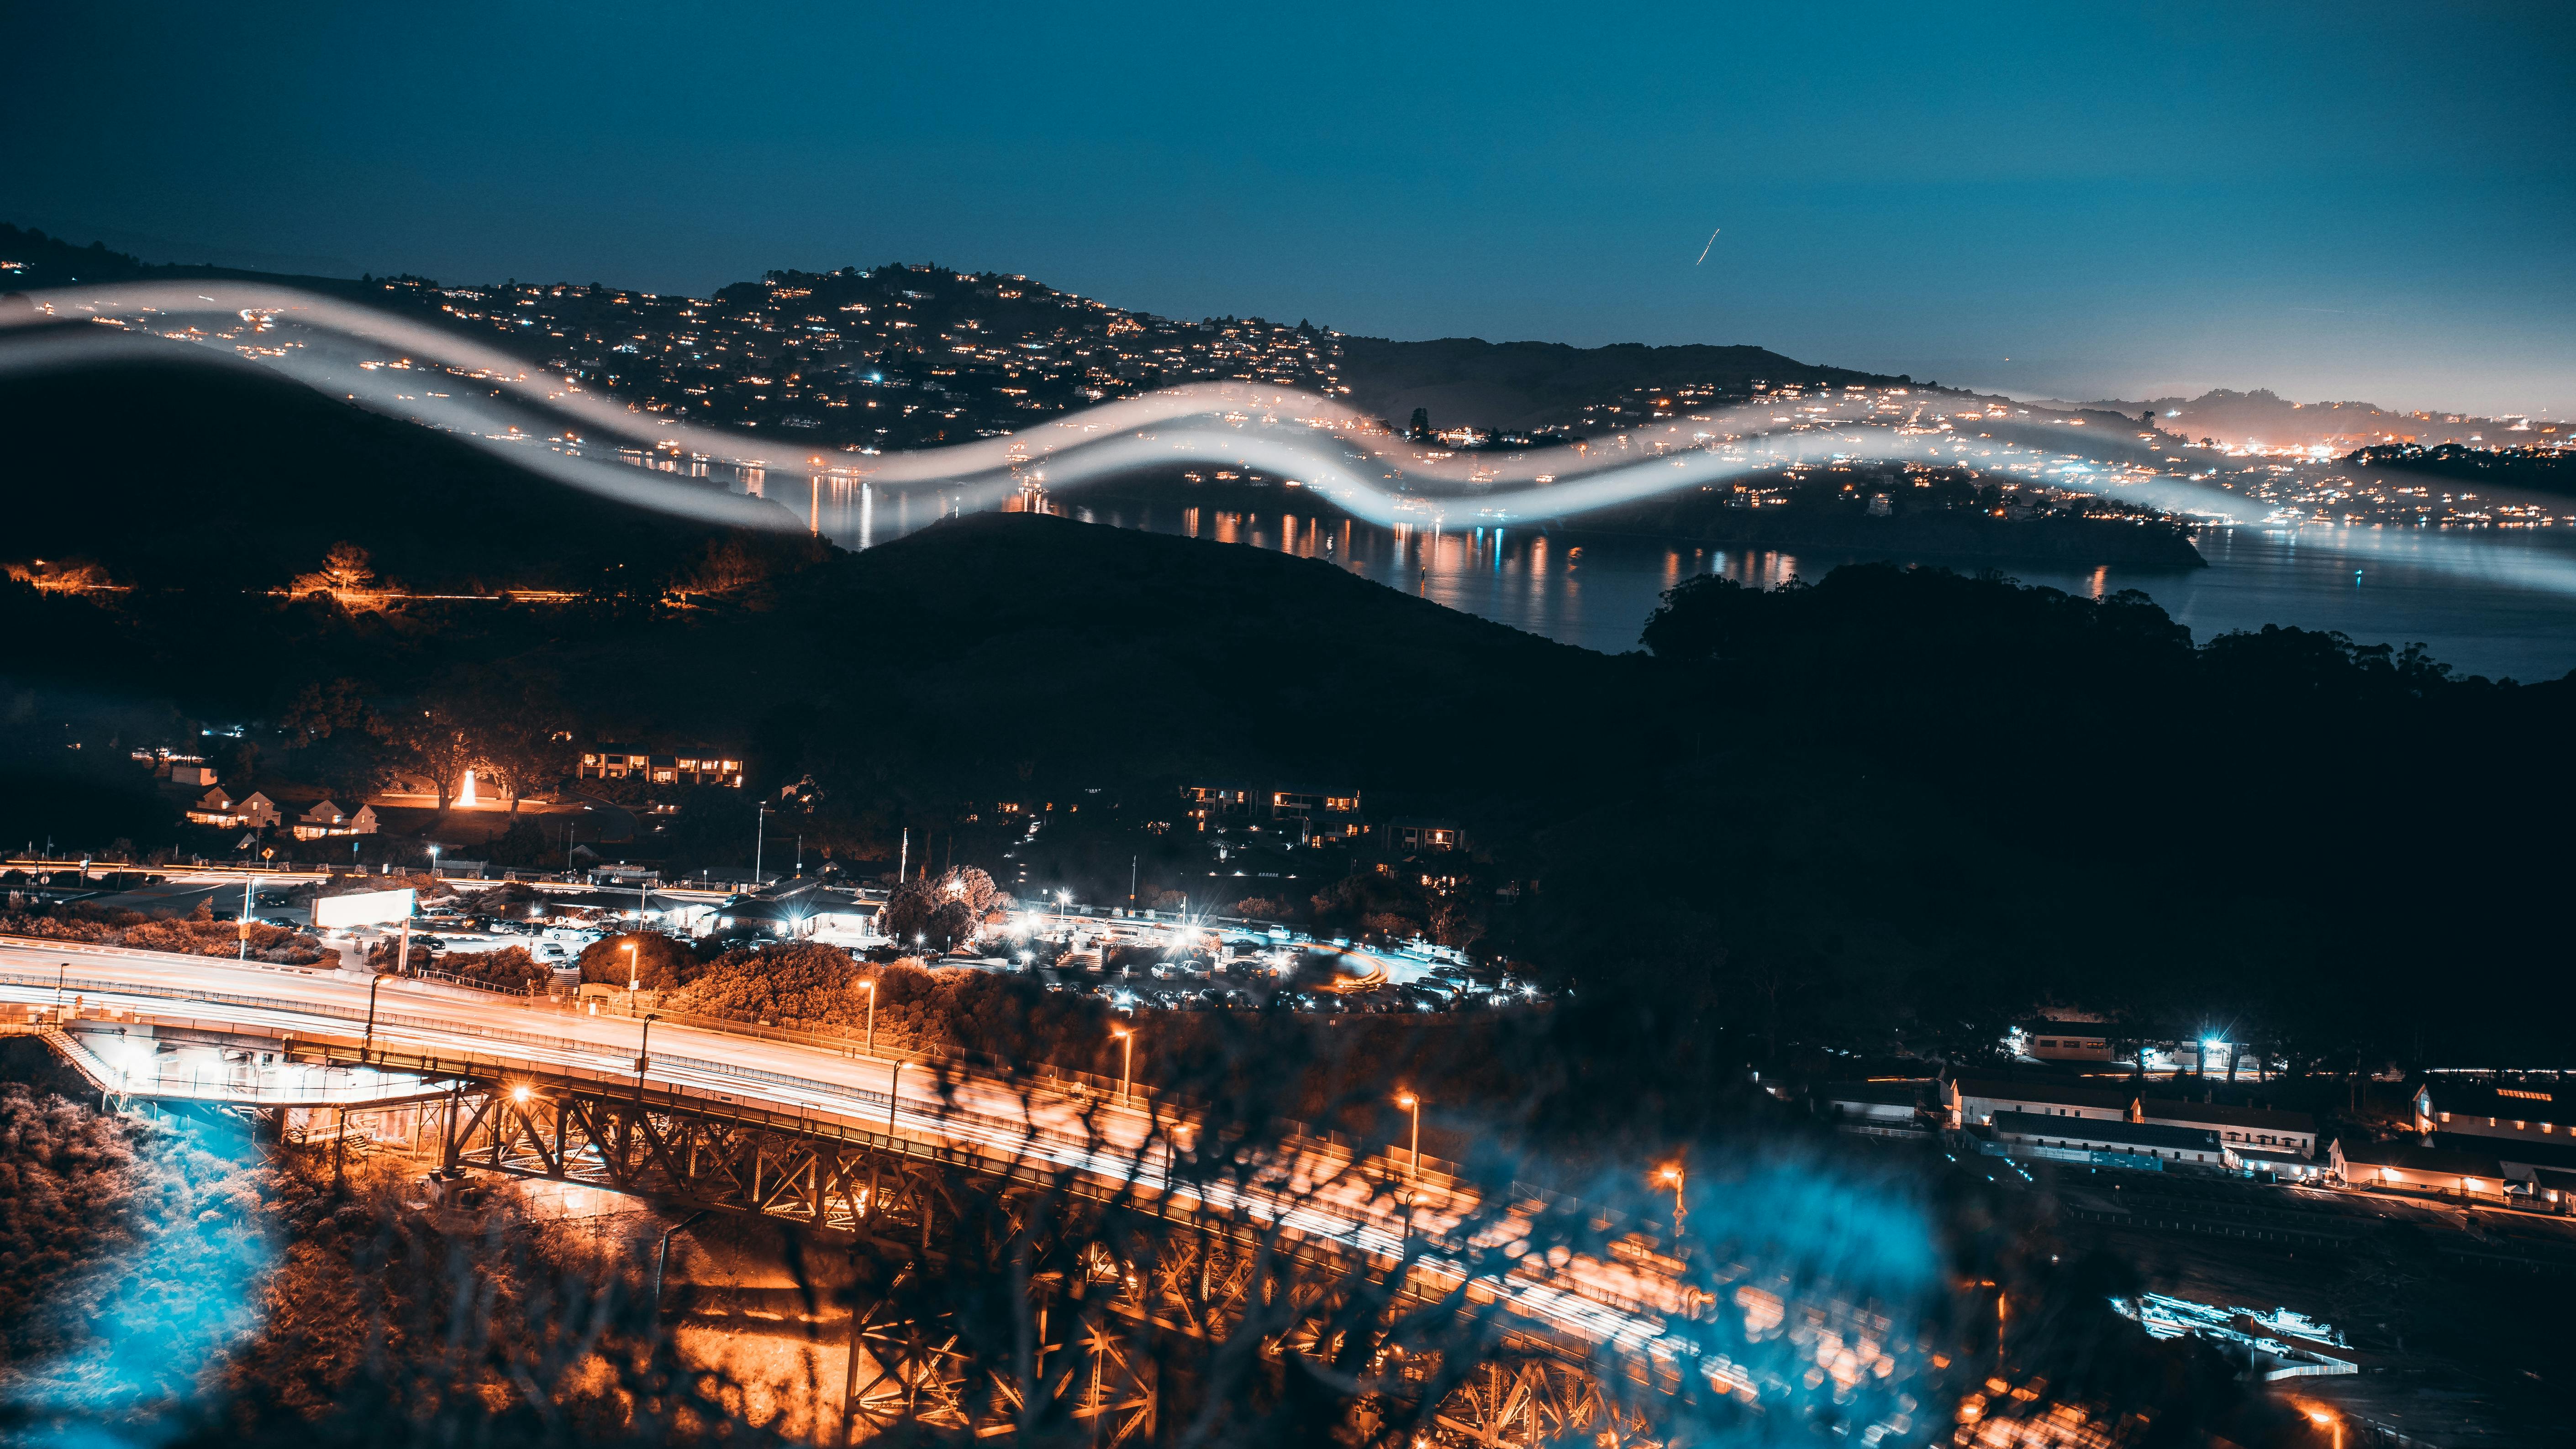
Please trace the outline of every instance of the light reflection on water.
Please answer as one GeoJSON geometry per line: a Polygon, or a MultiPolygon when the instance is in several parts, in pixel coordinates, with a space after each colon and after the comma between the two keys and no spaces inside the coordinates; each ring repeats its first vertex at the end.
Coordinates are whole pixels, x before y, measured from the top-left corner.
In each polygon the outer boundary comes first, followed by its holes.
{"type": "MultiPolygon", "coordinates": [[[[2461,672],[2552,679],[2576,667],[2576,536],[2549,532],[2419,532],[2310,525],[2299,529],[2247,526],[2205,530],[2198,545],[2212,567],[2194,570],[2014,565],[2001,570],[2023,581],[2095,598],[2132,587],[2150,595],[2199,639],[2268,623],[2342,631],[2362,643],[2422,643],[2461,672]]],[[[1200,538],[1323,559],[1405,592],[1562,642],[1609,652],[1636,648],[1639,631],[1664,591],[1690,577],[1713,573],[1765,588],[1798,577],[1813,581],[1863,555],[1825,550],[1723,548],[1557,528],[1386,528],[1311,509],[1199,506],[1090,495],[1034,505],[1088,522],[1200,538]]],[[[896,492],[836,478],[805,500],[812,523],[842,545],[861,549],[915,531],[952,511],[953,503],[935,492],[896,492]]],[[[1900,561],[1942,563],[1972,573],[1989,564],[1925,556],[1900,561]]],[[[1025,494],[1005,507],[1031,506],[1025,494]]]]}

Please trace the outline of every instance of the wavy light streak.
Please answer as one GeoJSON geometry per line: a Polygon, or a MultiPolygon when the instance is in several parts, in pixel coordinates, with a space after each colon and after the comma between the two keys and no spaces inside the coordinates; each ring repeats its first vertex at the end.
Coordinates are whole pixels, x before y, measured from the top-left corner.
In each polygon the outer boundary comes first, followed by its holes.
{"type": "MultiPolygon", "coordinates": [[[[560,482],[629,503],[708,522],[783,530],[807,525],[786,507],[621,462],[613,447],[641,450],[654,462],[707,461],[905,488],[933,488],[955,510],[990,508],[1030,481],[1060,492],[1148,468],[1232,464],[1295,480],[1360,520],[1389,527],[1524,523],[1558,518],[1801,463],[1915,461],[2047,474],[2050,483],[2204,517],[2243,519],[2249,501],[2219,488],[2146,472],[2149,450],[2106,429],[2077,429],[1969,413],[1931,397],[1907,417],[1837,418],[1839,398],[1755,401],[1684,420],[1650,418],[1608,442],[1470,454],[1407,440],[1343,403],[1287,389],[1232,383],[1175,387],[1042,421],[1011,435],[906,454],[819,450],[650,412],[465,335],[355,303],[270,284],[207,280],[61,289],[32,295],[33,311],[0,319],[0,374],[140,356],[246,361],[374,410],[440,428],[560,482]],[[91,337],[57,324],[83,317],[101,325],[91,337]]],[[[2576,594],[2576,562],[2542,551],[2397,530],[2332,529],[2318,544],[2354,558],[2402,560],[2458,576],[2563,595],[2576,594]]]]}

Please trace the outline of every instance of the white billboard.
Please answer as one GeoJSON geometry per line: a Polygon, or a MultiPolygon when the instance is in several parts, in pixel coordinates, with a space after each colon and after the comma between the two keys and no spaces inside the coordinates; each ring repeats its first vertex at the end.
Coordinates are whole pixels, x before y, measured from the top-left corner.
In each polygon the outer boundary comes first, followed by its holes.
{"type": "Polygon", "coordinates": [[[313,904],[313,923],[319,929],[407,920],[414,914],[416,891],[410,887],[398,890],[367,892],[320,898],[313,904]]]}

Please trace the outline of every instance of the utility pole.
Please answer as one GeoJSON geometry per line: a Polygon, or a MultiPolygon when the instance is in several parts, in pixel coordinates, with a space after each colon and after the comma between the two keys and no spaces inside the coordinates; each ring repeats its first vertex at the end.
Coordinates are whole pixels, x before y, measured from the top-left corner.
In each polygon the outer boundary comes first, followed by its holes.
{"type": "Polygon", "coordinates": [[[245,897],[238,928],[238,962],[246,964],[248,935],[256,885],[258,878],[255,874],[247,879],[245,885],[245,897]]]}
{"type": "Polygon", "coordinates": [[[753,890],[758,890],[761,877],[762,851],[765,844],[765,816],[766,804],[765,800],[759,803],[756,812],[755,867],[753,882],[753,890]]]}
{"type": "Polygon", "coordinates": [[[908,858],[909,830],[906,826],[902,831],[898,873],[898,884],[902,882],[908,874],[908,858]]]}
{"type": "Polygon", "coordinates": [[[1131,855],[1131,887],[1129,895],[1129,907],[1131,911],[1135,908],[1137,901],[1138,875],[1138,863],[1141,856],[1131,855]]]}

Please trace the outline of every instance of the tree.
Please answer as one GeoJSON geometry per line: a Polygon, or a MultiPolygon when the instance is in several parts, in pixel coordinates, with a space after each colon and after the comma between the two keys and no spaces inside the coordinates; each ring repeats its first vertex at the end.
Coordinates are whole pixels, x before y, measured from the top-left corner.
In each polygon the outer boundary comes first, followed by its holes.
{"type": "Polygon", "coordinates": [[[625,987],[631,979],[640,981],[644,988],[658,991],[676,988],[695,976],[699,968],[698,959],[686,945],[659,932],[639,931],[603,938],[585,949],[579,959],[582,983],[625,987]],[[630,961],[625,946],[635,946],[632,960],[633,978],[629,977],[630,961]]]}
{"type": "Polygon", "coordinates": [[[463,771],[474,763],[476,756],[468,723],[455,708],[443,701],[430,701],[397,717],[392,732],[408,760],[431,779],[441,815],[450,810],[454,791],[463,771]]]}
{"type": "Polygon", "coordinates": [[[773,561],[738,538],[710,539],[698,564],[677,586],[684,592],[726,593],[758,582],[773,572],[773,561]]]}
{"type": "Polygon", "coordinates": [[[279,721],[289,741],[291,774],[324,785],[337,794],[362,796],[382,787],[391,769],[385,722],[364,697],[355,682],[342,677],[325,684],[307,684],[279,721]]]}
{"type": "Polygon", "coordinates": [[[934,880],[909,882],[898,888],[884,910],[885,933],[899,941],[916,937],[947,946],[974,939],[989,912],[1011,909],[1015,902],[997,888],[987,873],[977,867],[953,868],[934,880]]]}
{"type": "Polygon", "coordinates": [[[463,705],[470,748],[477,766],[507,801],[513,814],[525,793],[563,775],[566,762],[557,712],[532,693],[513,698],[488,693],[471,697],[463,705]]]}
{"type": "Polygon", "coordinates": [[[334,590],[357,591],[366,589],[376,581],[367,550],[351,542],[343,541],[334,545],[326,555],[322,573],[334,590]]]}
{"type": "Polygon", "coordinates": [[[332,545],[318,571],[296,576],[291,584],[292,591],[300,596],[325,591],[346,603],[351,595],[362,595],[370,591],[377,581],[368,552],[354,543],[343,541],[332,545]]]}

